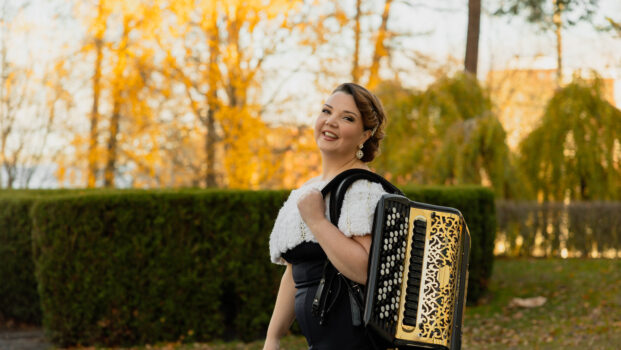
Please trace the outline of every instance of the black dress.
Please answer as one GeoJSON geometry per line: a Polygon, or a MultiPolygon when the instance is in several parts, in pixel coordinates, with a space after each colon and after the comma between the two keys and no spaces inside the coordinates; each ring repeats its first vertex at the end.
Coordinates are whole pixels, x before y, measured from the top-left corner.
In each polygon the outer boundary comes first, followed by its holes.
{"type": "Polygon", "coordinates": [[[343,286],[334,297],[334,305],[325,318],[323,325],[319,325],[319,318],[312,314],[312,302],[323,273],[324,264],[327,258],[319,244],[310,242],[304,242],[282,254],[283,258],[292,265],[292,274],[297,291],[295,297],[295,315],[301,329],[309,345],[309,350],[325,350],[372,349],[370,341],[363,326],[355,327],[352,324],[351,309],[347,289],[343,286]]]}

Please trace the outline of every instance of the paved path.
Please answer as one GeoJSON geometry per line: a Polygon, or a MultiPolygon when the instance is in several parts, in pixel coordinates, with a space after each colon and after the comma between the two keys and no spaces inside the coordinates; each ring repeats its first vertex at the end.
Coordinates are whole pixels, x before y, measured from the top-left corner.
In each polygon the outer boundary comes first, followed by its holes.
{"type": "Polygon", "coordinates": [[[39,329],[34,330],[0,330],[0,350],[46,350],[53,349],[52,345],[44,338],[43,330],[39,329]]]}

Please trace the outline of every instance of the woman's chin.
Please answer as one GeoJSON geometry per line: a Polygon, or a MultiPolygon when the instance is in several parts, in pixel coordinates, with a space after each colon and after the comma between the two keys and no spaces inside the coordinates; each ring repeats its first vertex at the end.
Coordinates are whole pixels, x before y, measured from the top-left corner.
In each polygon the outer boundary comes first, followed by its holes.
{"type": "Polygon", "coordinates": [[[319,150],[323,153],[337,153],[340,151],[339,147],[336,147],[336,145],[326,142],[322,141],[317,143],[319,150]]]}
{"type": "Polygon", "coordinates": [[[324,152],[333,152],[338,151],[339,147],[338,146],[334,141],[328,141],[319,139],[316,143],[320,151],[324,152]]]}
{"type": "Polygon", "coordinates": [[[323,158],[335,158],[333,159],[340,158],[344,158],[348,156],[339,149],[337,148],[325,147],[320,147],[319,149],[321,153],[323,158]]]}

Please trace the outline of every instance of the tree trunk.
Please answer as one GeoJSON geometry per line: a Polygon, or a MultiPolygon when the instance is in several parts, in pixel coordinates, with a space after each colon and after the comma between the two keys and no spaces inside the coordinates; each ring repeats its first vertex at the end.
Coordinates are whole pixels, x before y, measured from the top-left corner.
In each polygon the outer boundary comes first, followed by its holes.
{"type": "MultiPolygon", "coordinates": [[[[95,60],[93,82],[93,99],[91,113],[88,156],[87,187],[91,188],[95,187],[97,170],[97,156],[96,152],[98,132],[99,110],[98,108],[99,104],[101,85],[101,75],[103,55],[103,38],[105,29],[100,28],[95,35],[94,42],[96,55],[95,60]]],[[[100,0],[98,6],[98,21],[101,22],[101,19],[104,15],[103,0],[100,0]]]]}
{"type": "Polygon", "coordinates": [[[205,144],[206,150],[206,171],[205,184],[207,188],[216,187],[216,172],[215,167],[216,163],[215,156],[216,135],[215,120],[215,114],[218,108],[218,94],[217,94],[219,75],[218,63],[219,49],[219,34],[217,22],[217,16],[214,12],[213,23],[213,31],[210,36],[209,49],[210,51],[208,73],[208,79],[209,90],[207,93],[207,104],[208,109],[206,118],[204,122],[206,129],[206,140],[205,144]]]}
{"type": "MultiPolygon", "coordinates": [[[[216,181],[215,170],[215,146],[216,142],[215,127],[215,122],[214,117],[217,106],[216,103],[208,102],[208,108],[207,117],[205,122],[206,126],[207,135],[206,136],[206,162],[207,166],[206,173],[206,188],[217,187],[216,181]]],[[[215,95],[212,99],[217,99],[217,95],[215,90],[209,95],[215,95]]]]}
{"type": "Polygon", "coordinates": [[[369,82],[368,80],[367,88],[371,90],[375,89],[379,83],[379,70],[380,60],[388,55],[388,53],[384,42],[386,38],[387,34],[387,25],[389,17],[389,13],[392,0],[386,0],[383,11],[381,24],[378,33],[375,45],[374,53],[373,58],[370,69],[369,82]]]}
{"type": "Polygon", "coordinates": [[[104,171],[104,187],[109,188],[114,187],[115,174],[116,168],[116,163],[118,155],[118,144],[117,139],[120,130],[121,106],[128,103],[123,99],[125,92],[124,77],[123,72],[126,67],[126,61],[128,57],[127,51],[129,39],[130,27],[129,20],[124,17],[123,24],[123,32],[117,51],[117,62],[114,70],[115,74],[114,78],[114,82],[112,90],[113,94],[113,105],[109,128],[109,136],[107,148],[107,156],[106,165],[104,171]]]}
{"type": "MultiPolygon", "coordinates": [[[[0,188],[3,188],[2,174],[1,167],[5,167],[8,176],[9,172],[8,163],[8,159],[6,152],[7,139],[12,130],[12,121],[8,119],[10,110],[8,102],[9,100],[8,92],[6,90],[7,84],[9,65],[7,61],[7,51],[6,40],[7,34],[4,26],[0,26],[1,41],[0,42],[0,67],[3,73],[0,77],[0,188]]],[[[4,22],[4,16],[0,16],[0,20],[4,22]]],[[[7,184],[6,189],[11,187],[7,184]]]]}
{"type": "Polygon", "coordinates": [[[106,188],[110,188],[114,187],[115,172],[116,168],[117,150],[117,137],[119,132],[120,116],[120,102],[116,96],[113,105],[113,109],[112,116],[110,122],[110,133],[107,148],[107,158],[106,165],[104,173],[104,185],[106,188]]]}
{"type": "Polygon", "coordinates": [[[361,10],[361,0],[357,0],[356,3],[355,27],[354,31],[355,37],[355,44],[353,60],[352,71],[352,82],[358,83],[360,78],[359,57],[359,52],[361,32],[360,24],[361,10]]]}
{"type": "Polygon", "coordinates": [[[553,22],[555,27],[555,31],[557,44],[557,70],[556,75],[557,85],[560,86],[562,78],[562,19],[561,15],[563,10],[563,3],[558,0],[554,0],[554,9],[553,22]]]}
{"type": "Polygon", "coordinates": [[[465,60],[465,71],[470,73],[476,76],[477,72],[478,58],[478,52],[480,28],[480,22],[481,0],[469,0],[468,7],[468,19],[467,38],[465,60]]]}
{"type": "Polygon", "coordinates": [[[10,162],[5,160],[4,167],[5,165],[5,170],[7,174],[7,183],[6,188],[11,189],[12,189],[16,178],[16,168],[14,162],[10,162]]]}
{"type": "Polygon", "coordinates": [[[88,157],[88,170],[87,187],[90,188],[95,187],[96,182],[97,164],[97,157],[96,153],[98,132],[98,127],[99,113],[98,109],[101,85],[100,86],[101,74],[101,69],[103,52],[103,43],[101,38],[96,38],[95,41],[96,59],[94,68],[95,70],[93,78],[93,102],[91,112],[88,157]]]}

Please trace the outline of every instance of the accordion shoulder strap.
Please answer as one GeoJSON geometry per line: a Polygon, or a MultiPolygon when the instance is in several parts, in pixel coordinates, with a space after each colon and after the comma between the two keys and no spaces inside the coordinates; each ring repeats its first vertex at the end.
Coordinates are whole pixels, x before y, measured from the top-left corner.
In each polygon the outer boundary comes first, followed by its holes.
{"type": "Polygon", "coordinates": [[[346,193],[350,186],[356,181],[362,179],[381,184],[384,190],[389,193],[404,195],[401,191],[387,180],[381,176],[368,170],[360,169],[349,169],[339,174],[330,181],[321,191],[324,198],[331,193],[329,209],[330,220],[336,227],[340,216],[340,210],[346,193]]]}
{"type": "MultiPolygon", "coordinates": [[[[371,182],[380,183],[386,192],[393,194],[397,194],[404,195],[401,191],[381,176],[367,170],[361,169],[349,169],[339,174],[326,185],[321,191],[324,198],[330,193],[329,213],[330,221],[337,227],[343,201],[346,193],[349,188],[355,181],[363,179],[367,180],[371,182]]],[[[331,293],[330,289],[335,284],[327,276],[333,274],[336,270],[329,260],[326,260],[322,279],[315,295],[312,307],[313,314],[319,317],[319,323],[323,324],[325,315],[332,308],[328,305],[327,296],[331,293]]],[[[341,274],[337,272],[338,281],[337,285],[345,284],[348,292],[352,313],[352,324],[355,326],[362,326],[362,316],[364,305],[364,286],[358,284],[350,280],[341,274]]],[[[338,291],[332,295],[334,296],[338,295],[338,291]]],[[[375,344],[373,347],[378,348],[375,344]]]]}

